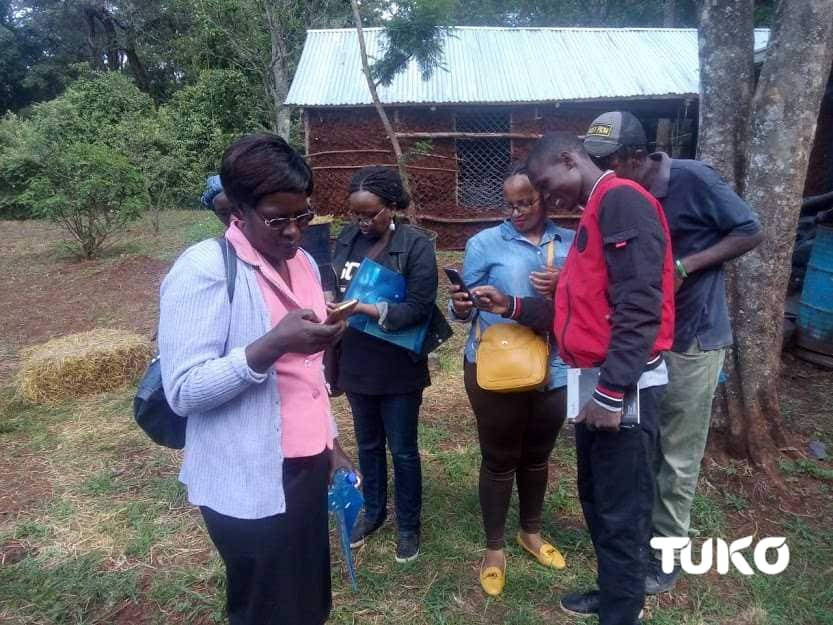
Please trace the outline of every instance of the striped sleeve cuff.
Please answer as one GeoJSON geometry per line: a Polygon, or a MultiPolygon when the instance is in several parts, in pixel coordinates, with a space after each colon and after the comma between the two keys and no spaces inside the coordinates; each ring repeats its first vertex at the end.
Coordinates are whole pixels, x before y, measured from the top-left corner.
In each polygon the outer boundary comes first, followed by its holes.
{"type": "Polygon", "coordinates": [[[602,407],[612,412],[618,412],[623,410],[624,404],[624,392],[614,391],[598,384],[593,394],[593,400],[602,407]]]}
{"type": "Polygon", "coordinates": [[[522,308],[522,302],[521,298],[513,296],[509,296],[509,302],[508,309],[502,316],[513,320],[517,320],[520,316],[522,308]]]}

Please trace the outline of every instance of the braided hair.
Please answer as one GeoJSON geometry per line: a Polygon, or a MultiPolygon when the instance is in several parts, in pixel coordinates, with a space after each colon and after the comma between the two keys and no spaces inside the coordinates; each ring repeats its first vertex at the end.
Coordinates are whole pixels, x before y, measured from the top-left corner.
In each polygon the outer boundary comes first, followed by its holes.
{"type": "Polygon", "coordinates": [[[366,191],[379,197],[385,206],[397,210],[405,210],[410,203],[410,197],[404,188],[399,172],[395,169],[383,166],[370,166],[361,169],[351,179],[347,195],[362,191],[366,191]]]}

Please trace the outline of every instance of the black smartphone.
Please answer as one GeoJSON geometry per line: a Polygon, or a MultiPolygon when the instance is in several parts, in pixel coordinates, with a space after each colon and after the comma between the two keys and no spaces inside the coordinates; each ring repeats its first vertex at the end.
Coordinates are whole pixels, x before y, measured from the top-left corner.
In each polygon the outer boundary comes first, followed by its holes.
{"type": "Polygon", "coordinates": [[[456,269],[449,267],[444,267],[444,270],[450,283],[455,285],[459,287],[461,291],[467,293],[471,299],[471,294],[462,277],[460,273],[456,269]]]}

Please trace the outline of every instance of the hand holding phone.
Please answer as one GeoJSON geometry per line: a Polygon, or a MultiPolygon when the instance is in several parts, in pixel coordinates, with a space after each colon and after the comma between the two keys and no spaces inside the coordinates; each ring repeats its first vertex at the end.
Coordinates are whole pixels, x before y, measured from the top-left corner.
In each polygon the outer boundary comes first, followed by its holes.
{"type": "Polygon", "coordinates": [[[352,314],[360,301],[357,299],[352,299],[336,304],[328,304],[328,314],[324,324],[332,325],[344,320],[352,314]]]}
{"type": "Polygon", "coordinates": [[[445,267],[444,271],[450,283],[458,287],[458,292],[464,292],[470,296],[470,292],[463,279],[460,273],[455,269],[451,267],[445,267]]]}
{"type": "Polygon", "coordinates": [[[444,270],[449,280],[450,284],[449,290],[451,303],[454,313],[458,318],[463,319],[467,318],[470,314],[473,307],[474,303],[471,293],[465,284],[459,272],[455,269],[447,266],[444,270]]]}

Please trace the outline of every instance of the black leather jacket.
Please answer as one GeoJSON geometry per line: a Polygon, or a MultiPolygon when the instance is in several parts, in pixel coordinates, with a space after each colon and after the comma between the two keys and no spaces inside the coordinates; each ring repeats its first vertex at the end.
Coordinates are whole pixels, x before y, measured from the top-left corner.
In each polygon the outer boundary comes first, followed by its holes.
{"type": "MultiPolygon", "coordinates": [[[[432,244],[426,235],[410,225],[397,221],[395,230],[387,246],[376,260],[380,264],[403,275],[407,281],[405,302],[389,304],[385,326],[392,330],[397,330],[420,323],[430,316],[431,322],[423,348],[423,356],[432,351],[454,333],[436,305],[438,278],[436,255],[432,244]]],[[[357,225],[352,224],[345,227],[337,241],[333,257],[333,265],[336,276],[340,276],[343,268],[350,256],[353,245],[361,234],[357,225]]]]}

